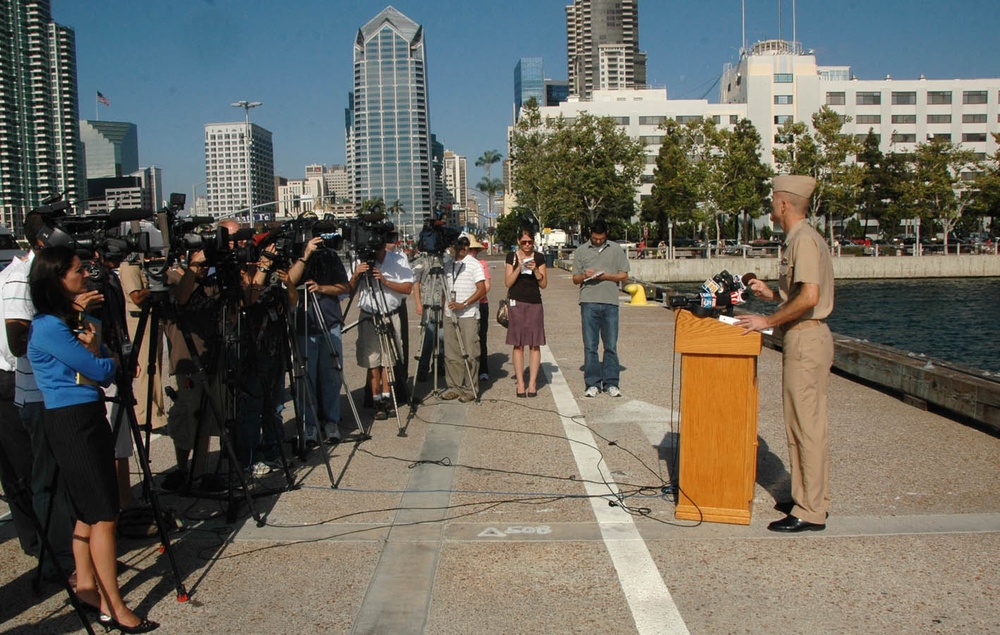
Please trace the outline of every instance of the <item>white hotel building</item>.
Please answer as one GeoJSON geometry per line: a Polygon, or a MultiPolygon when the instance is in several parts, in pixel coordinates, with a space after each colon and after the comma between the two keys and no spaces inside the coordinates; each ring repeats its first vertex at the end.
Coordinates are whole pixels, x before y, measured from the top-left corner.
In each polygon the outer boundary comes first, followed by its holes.
{"type": "MultiPolygon", "coordinates": [[[[863,138],[871,128],[879,136],[882,152],[912,152],[918,144],[939,135],[977,153],[981,157],[993,156],[998,147],[990,133],[1000,131],[1000,78],[940,80],[919,79],[909,80],[857,80],[846,66],[819,67],[812,52],[804,52],[798,43],[776,40],[758,42],[742,53],[738,63],[725,66],[720,82],[720,103],[709,103],[705,100],[668,100],[665,89],[594,91],[590,101],[579,101],[575,96],[557,106],[540,108],[541,116],[573,118],[583,111],[599,116],[614,116],[630,135],[645,142],[647,158],[636,200],[650,195],[653,171],[663,134],[658,125],[667,117],[683,122],[688,118],[712,117],[721,128],[730,127],[741,118],[749,118],[761,136],[762,158],[772,163],[777,131],[789,119],[810,124],[812,115],[824,105],[851,118],[842,131],[863,138]]],[[[507,209],[513,209],[512,201],[508,201],[507,209]]]]}

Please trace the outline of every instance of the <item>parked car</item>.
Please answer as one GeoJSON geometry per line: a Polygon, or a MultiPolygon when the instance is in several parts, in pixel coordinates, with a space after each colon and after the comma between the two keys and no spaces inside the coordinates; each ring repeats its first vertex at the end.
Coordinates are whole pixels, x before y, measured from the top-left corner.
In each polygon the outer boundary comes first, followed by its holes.
{"type": "Polygon", "coordinates": [[[700,246],[700,242],[695,239],[687,237],[679,236],[673,236],[673,247],[687,248],[696,247],[700,246]]]}

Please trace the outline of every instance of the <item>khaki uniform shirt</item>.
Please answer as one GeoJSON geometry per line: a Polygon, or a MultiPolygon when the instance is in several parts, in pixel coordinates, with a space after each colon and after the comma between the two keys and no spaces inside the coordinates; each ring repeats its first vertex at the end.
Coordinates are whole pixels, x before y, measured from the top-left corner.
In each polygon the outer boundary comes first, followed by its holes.
{"type": "Polygon", "coordinates": [[[796,321],[826,319],[834,308],[834,279],[831,255],[822,236],[804,219],[796,224],[787,235],[786,247],[779,265],[779,291],[783,305],[798,294],[799,284],[819,284],[819,299],[817,305],[808,310],[796,321]]]}

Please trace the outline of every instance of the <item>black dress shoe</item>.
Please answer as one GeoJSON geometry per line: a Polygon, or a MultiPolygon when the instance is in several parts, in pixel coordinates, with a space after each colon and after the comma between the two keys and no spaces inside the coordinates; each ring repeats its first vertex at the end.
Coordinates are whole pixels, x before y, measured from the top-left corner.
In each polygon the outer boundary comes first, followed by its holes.
{"type": "MultiPolygon", "coordinates": [[[[795,505],[794,501],[782,501],[776,503],[773,508],[774,509],[786,515],[791,515],[795,505]]],[[[826,512],[826,517],[829,518],[829,512],[826,512]]]]}
{"type": "Polygon", "coordinates": [[[823,531],[827,525],[808,522],[791,515],[787,515],[784,519],[772,522],[768,526],[768,530],[777,532],[796,533],[806,531],[823,531]]]}

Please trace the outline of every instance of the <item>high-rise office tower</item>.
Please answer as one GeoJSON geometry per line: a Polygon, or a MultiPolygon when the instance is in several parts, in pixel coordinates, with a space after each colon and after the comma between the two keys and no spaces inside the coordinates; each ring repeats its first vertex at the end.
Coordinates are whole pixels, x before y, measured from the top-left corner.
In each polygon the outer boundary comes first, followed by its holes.
{"type": "Polygon", "coordinates": [[[0,3],[0,95],[0,221],[9,226],[16,234],[20,234],[24,215],[49,195],[64,194],[64,200],[74,203],[86,197],[79,128],[75,41],[74,31],[52,22],[50,0],[8,0],[0,3]]]}
{"type": "Polygon", "coordinates": [[[246,219],[248,207],[252,207],[254,220],[273,219],[276,212],[274,203],[276,199],[275,190],[272,133],[257,124],[242,122],[205,124],[206,190],[209,214],[217,218],[235,216],[246,219]],[[249,131],[249,144],[246,138],[249,131]]]}
{"type": "Polygon", "coordinates": [[[646,62],[645,55],[638,50],[639,29],[638,18],[638,0],[574,0],[573,4],[566,6],[568,74],[571,93],[585,99],[589,98],[593,90],[612,90],[624,88],[644,87],[646,75],[645,66],[646,62]]]}
{"type": "Polygon", "coordinates": [[[540,108],[546,105],[546,96],[543,58],[536,57],[520,58],[514,69],[514,96],[515,120],[519,119],[519,111],[531,98],[535,98],[540,108]]]}
{"type": "Polygon", "coordinates": [[[430,212],[434,204],[434,192],[423,28],[395,9],[389,6],[359,30],[354,47],[354,86],[348,110],[347,154],[354,182],[353,197],[357,208],[366,200],[381,198],[388,206],[399,200],[406,212],[401,220],[405,224],[421,222],[424,215],[430,212]]]}
{"type": "Polygon", "coordinates": [[[139,168],[137,127],[134,123],[108,121],[80,120],[80,134],[86,158],[86,179],[121,177],[136,172],[139,168]]]}

